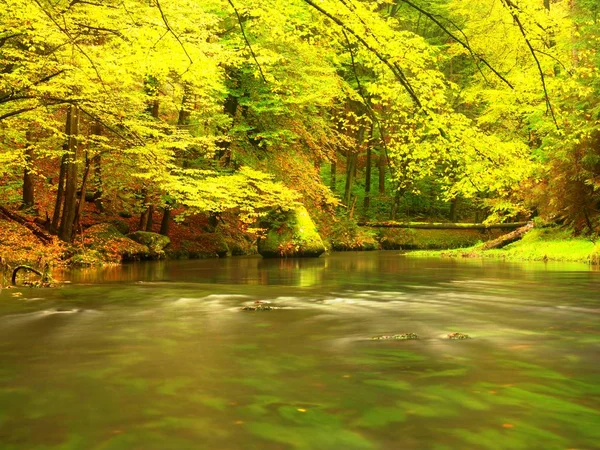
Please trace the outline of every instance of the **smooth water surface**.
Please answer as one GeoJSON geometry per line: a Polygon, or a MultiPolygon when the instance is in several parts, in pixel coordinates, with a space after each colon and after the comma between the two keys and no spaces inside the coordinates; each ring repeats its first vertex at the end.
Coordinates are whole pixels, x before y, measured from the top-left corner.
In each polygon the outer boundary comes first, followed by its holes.
{"type": "Polygon", "coordinates": [[[339,253],[317,259],[293,260],[263,260],[257,257],[216,260],[148,263],[60,274],[73,282],[59,289],[5,289],[0,292],[0,450],[11,450],[356,449],[600,449],[600,274],[583,265],[510,264],[501,262],[412,259],[393,252],[339,253]],[[421,339],[413,341],[372,340],[372,336],[416,332],[421,339]],[[260,299],[282,309],[258,312],[240,310],[260,299]],[[473,339],[452,342],[444,337],[453,330],[469,334],[473,339]]]}

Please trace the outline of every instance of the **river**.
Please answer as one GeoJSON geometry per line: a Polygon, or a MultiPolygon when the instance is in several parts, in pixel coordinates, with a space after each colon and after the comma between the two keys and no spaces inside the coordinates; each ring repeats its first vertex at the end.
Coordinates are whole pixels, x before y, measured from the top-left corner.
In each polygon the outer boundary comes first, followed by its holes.
{"type": "Polygon", "coordinates": [[[336,253],[317,259],[261,260],[259,256],[216,260],[151,262],[57,274],[69,283],[58,289],[3,289],[0,293],[0,450],[30,450],[365,449],[600,449],[600,273],[582,264],[523,264],[492,261],[407,258],[395,252],[363,253],[336,253]],[[372,340],[372,336],[417,333],[418,340],[372,340]],[[241,310],[259,300],[279,309],[253,312],[241,310]],[[463,340],[446,339],[449,332],[467,333],[471,338],[463,340]]]}

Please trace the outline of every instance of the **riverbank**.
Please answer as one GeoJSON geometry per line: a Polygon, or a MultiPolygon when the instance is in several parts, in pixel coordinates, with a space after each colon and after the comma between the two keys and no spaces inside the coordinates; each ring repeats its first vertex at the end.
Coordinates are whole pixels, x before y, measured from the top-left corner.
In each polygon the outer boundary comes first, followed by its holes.
{"type": "Polygon", "coordinates": [[[549,227],[547,228],[536,228],[527,233],[522,239],[501,249],[482,250],[480,244],[465,248],[450,250],[426,251],[415,251],[410,253],[410,257],[429,257],[434,256],[456,258],[488,258],[503,259],[509,261],[547,261],[578,262],[594,264],[600,264],[600,243],[594,242],[588,238],[573,236],[570,230],[549,227]]]}

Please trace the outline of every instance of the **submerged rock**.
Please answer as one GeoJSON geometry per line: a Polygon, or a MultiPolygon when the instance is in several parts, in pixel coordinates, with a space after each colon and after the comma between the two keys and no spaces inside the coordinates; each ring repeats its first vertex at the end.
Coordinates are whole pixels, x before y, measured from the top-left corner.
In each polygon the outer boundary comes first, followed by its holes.
{"type": "Polygon", "coordinates": [[[326,249],[313,221],[310,217],[308,212],[304,206],[299,206],[289,211],[272,213],[264,220],[264,228],[268,229],[267,235],[258,240],[258,252],[264,257],[276,258],[289,257],[317,257],[324,253],[326,249]]]}
{"type": "Polygon", "coordinates": [[[402,334],[388,335],[381,335],[375,336],[370,339],[374,340],[414,340],[418,339],[418,335],[414,333],[400,333],[402,334]]]}
{"type": "Polygon", "coordinates": [[[447,338],[453,340],[470,339],[470,336],[466,334],[458,332],[452,332],[447,335],[447,338]]]}

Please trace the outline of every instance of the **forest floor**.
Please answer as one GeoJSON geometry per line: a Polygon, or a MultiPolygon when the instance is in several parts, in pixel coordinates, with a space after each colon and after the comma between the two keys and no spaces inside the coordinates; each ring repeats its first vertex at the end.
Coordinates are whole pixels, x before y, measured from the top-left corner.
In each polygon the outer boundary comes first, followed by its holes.
{"type": "Polygon", "coordinates": [[[574,236],[570,230],[553,227],[535,228],[529,232],[520,240],[501,249],[481,250],[480,245],[451,250],[429,251],[413,251],[409,255],[417,257],[428,256],[479,258],[489,258],[502,259],[510,261],[550,261],[579,262],[595,264],[600,264],[600,242],[594,242],[590,238],[574,236]]]}

